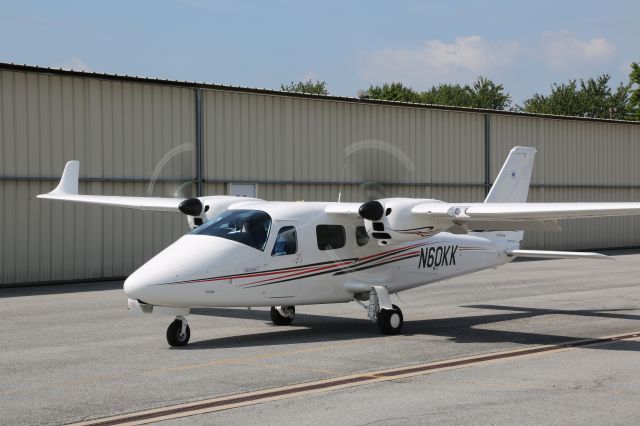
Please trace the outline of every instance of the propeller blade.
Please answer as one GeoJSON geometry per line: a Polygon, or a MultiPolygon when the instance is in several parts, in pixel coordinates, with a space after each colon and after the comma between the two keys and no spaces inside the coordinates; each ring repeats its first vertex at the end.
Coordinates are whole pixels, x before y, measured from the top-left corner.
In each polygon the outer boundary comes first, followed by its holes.
{"type": "MultiPolygon", "coordinates": [[[[396,145],[380,140],[368,139],[353,142],[344,148],[344,170],[348,180],[363,182],[359,190],[362,194],[360,199],[371,201],[391,197],[384,186],[384,182],[398,182],[413,181],[416,167],[411,157],[406,154],[396,145]]],[[[396,192],[397,188],[392,190],[396,192]]]]}

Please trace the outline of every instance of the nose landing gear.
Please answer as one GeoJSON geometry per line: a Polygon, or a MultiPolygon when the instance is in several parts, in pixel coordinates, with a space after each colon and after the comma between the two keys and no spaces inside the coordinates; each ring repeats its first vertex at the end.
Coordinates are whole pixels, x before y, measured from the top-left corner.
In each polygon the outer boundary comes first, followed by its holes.
{"type": "Polygon", "coordinates": [[[270,316],[273,323],[278,326],[285,326],[291,324],[295,317],[295,306],[272,306],[270,312],[270,316]]]}
{"type": "Polygon", "coordinates": [[[181,346],[185,346],[189,342],[190,334],[190,330],[189,326],[185,317],[179,315],[169,326],[166,333],[167,341],[170,346],[174,347],[181,346]]]}

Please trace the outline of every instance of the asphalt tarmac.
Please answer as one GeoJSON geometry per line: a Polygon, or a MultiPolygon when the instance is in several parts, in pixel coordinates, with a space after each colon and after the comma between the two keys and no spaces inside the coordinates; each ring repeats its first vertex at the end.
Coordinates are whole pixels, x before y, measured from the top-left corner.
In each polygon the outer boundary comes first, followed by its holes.
{"type": "Polygon", "coordinates": [[[640,332],[640,254],[616,252],[616,262],[596,260],[559,260],[519,262],[406,292],[392,298],[403,310],[406,324],[400,336],[380,336],[375,325],[366,319],[366,311],[357,304],[299,306],[293,326],[274,327],[265,309],[198,309],[190,316],[191,342],[186,348],[169,348],[163,335],[172,317],[150,315],[134,316],[128,312],[120,283],[73,284],[0,290],[0,419],[2,424],[64,424],[262,390],[366,373],[375,381],[297,394],[249,405],[225,406],[224,410],[168,420],[162,424],[470,424],[637,424],[640,414],[640,339],[635,338],[564,348],[564,342],[640,332]],[[557,350],[432,370],[409,377],[380,377],[376,371],[538,347],[557,344],[557,350]]]}

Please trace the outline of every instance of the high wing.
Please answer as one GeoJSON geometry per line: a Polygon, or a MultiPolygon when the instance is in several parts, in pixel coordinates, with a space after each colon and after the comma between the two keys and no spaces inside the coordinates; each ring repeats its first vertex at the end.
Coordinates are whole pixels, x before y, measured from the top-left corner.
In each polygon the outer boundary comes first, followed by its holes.
{"type": "Polygon", "coordinates": [[[128,208],[151,211],[180,212],[179,205],[185,199],[179,198],[144,197],[122,196],[86,195],[80,195],[78,191],[79,171],[79,161],[73,160],[66,163],[60,182],[54,190],[46,194],[41,194],[37,196],[38,198],[55,200],[60,200],[91,204],[123,207],[128,208]]]}
{"type": "Polygon", "coordinates": [[[614,216],[636,215],[640,213],[640,202],[604,202],[584,203],[476,203],[472,204],[432,203],[419,204],[412,208],[411,212],[416,215],[423,215],[434,218],[449,218],[457,223],[477,220],[488,221],[536,221],[614,216]]]}
{"type": "Polygon", "coordinates": [[[343,215],[358,215],[367,221],[378,222],[378,229],[384,228],[385,235],[392,235],[397,241],[406,238],[416,238],[440,230],[448,230],[455,233],[464,233],[470,230],[509,230],[516,231],[539,230],[560,230],[557,220],[568,219],[634,215],[640,214],[640,202],[550,203],[526,203],[528,194],[536,149],[532,147],[515,146],[510,152],[487,196],[483,203],[448,203],[437,200],[427,199],[391,198],[372,201],[358,205],[350,203],[329,205],[325,211],[330,214],[343,215]]]}
{"type": "Polygon", "coordinates": [[[359,209],[362,205],[362,203],[349,203],[335,202],[333,203],[329,203],[325,208],[325,213],[334,215],[355,216],[359,216],[359,209]]]}

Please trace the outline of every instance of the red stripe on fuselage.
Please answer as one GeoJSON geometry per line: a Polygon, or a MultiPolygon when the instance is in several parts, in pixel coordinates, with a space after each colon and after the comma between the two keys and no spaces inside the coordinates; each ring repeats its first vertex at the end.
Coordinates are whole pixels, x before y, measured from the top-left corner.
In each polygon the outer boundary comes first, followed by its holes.
{"type": "Polygon", "coordinates": [[[295,276],[308,273],[320,271],[336,267],[340,267],[349,264],[353,264],[353,261],[344,261],[346,262],[335,263],[330,265],[308,269],[301,271],[297,271],[292,274],[286,275],[248,283],[241,284],[241,286],[252,285],[274,280],[286,279],[295,276]]]}

